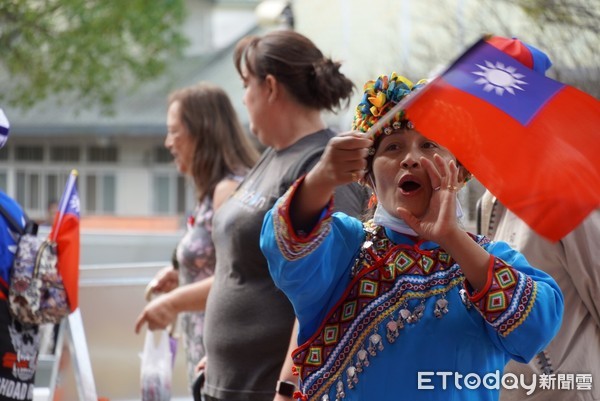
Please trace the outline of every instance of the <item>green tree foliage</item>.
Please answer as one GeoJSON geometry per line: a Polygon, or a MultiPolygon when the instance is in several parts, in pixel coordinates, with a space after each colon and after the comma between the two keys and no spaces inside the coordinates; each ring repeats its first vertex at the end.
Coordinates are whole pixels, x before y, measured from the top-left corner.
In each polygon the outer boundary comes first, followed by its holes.
{"type": "Polygon", "coordinates": [[[179,30],[184,14],[184,0],[0,0],[0,80],[2,88],[0,92],[0,102],[27,109],[52,95],[66,95],[76,100],[78,108],[98,104],[108,111],[119,88],[125,88],[158,76],[163,72],[169,59],[180,55],[186,42],[179,30]]]}

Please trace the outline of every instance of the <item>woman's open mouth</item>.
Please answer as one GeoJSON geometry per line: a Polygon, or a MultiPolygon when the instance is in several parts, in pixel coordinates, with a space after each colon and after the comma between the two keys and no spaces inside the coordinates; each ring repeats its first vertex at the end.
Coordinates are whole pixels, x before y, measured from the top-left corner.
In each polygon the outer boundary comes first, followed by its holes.
{"type": "Polygon", "coordinates": [[[411,177],[407,177],[405,176],[400,180],[399,187],[403,195],[411,195],[415,193],[421,188],[421,184],[411,177]]]}

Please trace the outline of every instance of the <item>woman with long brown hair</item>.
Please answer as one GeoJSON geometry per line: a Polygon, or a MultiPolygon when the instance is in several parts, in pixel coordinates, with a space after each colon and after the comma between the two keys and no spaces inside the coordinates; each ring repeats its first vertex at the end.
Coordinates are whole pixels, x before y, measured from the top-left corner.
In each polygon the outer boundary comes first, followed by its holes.
{"type": "MultiPolygon", "coordinates": [[[[213,214],[231,194],[254,163],[258,154],[250,140],[243,130],[228,96],[221,88],[206,82],[202,82],[194,86],[177,90],[168,97],[167,132],[164,145],[170,151],[179,172],[191,178],[194,183],[198,202],[187,223],[187,231],[177,246],[173,259],[173,263],[159,271],[149,287],[151,291],[157,293],[170,291],[177,287],[212,277],[215,267],[215,258],[214,245],[211,238],[213,214]]],[[[182,312],[180,320],[190,383],[195,379],[195,367],[204,355],[203,334],[204,312],[182,312]]]]}

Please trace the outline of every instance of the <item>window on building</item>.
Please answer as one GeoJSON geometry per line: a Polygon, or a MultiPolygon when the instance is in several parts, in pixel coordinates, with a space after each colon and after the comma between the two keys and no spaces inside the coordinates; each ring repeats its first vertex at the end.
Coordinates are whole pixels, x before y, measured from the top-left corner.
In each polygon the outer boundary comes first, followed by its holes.
{"type": "Polygon", "coordinates": [[[177,176],[177,213],[182,214],[186,212],[187,198],[187,190],[186,192],[187,187],[185,178],[182,176],[177,176]]]}
{"type": "Polygon", "coordinates": [[[40,174],[34,173],[29,175],[28,190],[27,202],[25,203],[27,208],[38,210],[41,208],[40,201],[41,193],[41,189],[40,187],[41,183],[40,174]]]}
{"type": "Polygon", "coordinates": [[[9,158],[9,147],[5,146],[4,148],[0,149],[0,161],[7,161],[9,158]]]}
{"type": "Polygon", "coordinates": [[[88,161],[91,162],[101,163],[116,162],[118,161],[118,150],[116,146],[90,146],[87,151],[88,161]]]}
{"type": "Polygon", "coordinates": [[[187,211],[187,205],[189,204],[187,195],[187,185],[184,177],[176,174],[171,174],[165,173],[155,175],[153,179],[153,212],[163,214],[171,214],[176,213],[181,214],[187,211]]]}
{"type": "Polygon", "coordinates": [[[80,161],[80,147],[76,146],[51,146],[50,149],[50,160],[54,162],[76,162],[80,161]]]}
{"type": "Polygon", "coordinates": [[[153,155],[153,161],[156,163],[170,163],[173,161],[173,157],[168,149],[167,149],[163,146],[157,146],[154,148],[153,155]]]}
{"type": "Polygon", "coordinates": [[[16,183],[16,201],[27,209],[37,211],[41,209],[41,195],[42,191],[41,184],[41,178],[40,173],[34,172],[18,171],[16,175],[17,178],[16,183]]]}
{"type": "Polygon", "coordinates": [[[20,172],[20,171],[16,173],[16,200],[20,205],[24,205],[25,204],[26,194],[26,173],[24,172],[20,172]]]}
{"type": "Polygon", "coordinates": [[[155,176],[153,185],[154,193],[154,211],[158,213],[169,213],[171,208],[172,200],[171,180],[169,176],[155,176]]]}
{"type": "Polygon", "coordinates": [[[116,178],[114,174],[110,173],[98,174],[90,173],[85,175],[85,211],[91,213],[96,213],[100,214],[107,213],[112,213],[116,212],[116,178]]]}
{"type": "Polygon", "coordinates": [[[1,190],[6,193],[7,191],[8,193],[8,184],[7,173],[3,171],[1,172],[0,173],[0,190],[1,190]]]}
{"type": "Polygon", "coordinates": [[[116,210],[116,180],[115,176],[111,174],[112,175],[104,175],[103,178],[102,194],[103,212],[108,213],[114,213],[116,210]]]}
{"type": "Polygon", "coordinates": [[[87,175],[86,177],[85,204],[85,210],[92,213],[97,211],[97,192],[96,175],[87,175]]]}
{"type": "MultiPolygon", "coordinates": [[[[48,204],[52,201],[59,201],[64,189],[67,180],[68,174],[60,172],[41,172],[31,169],[19,169],[16,173],[16,200],[33,216],[45,216],[48,204]]],[[[6,190],[7,182],[7,174],[4,174],[4,187],[6,190]]]]}
{"type": "Polygon", "coordinates": [[[68,179],[68,173],[48,173],[46,176],[46,194],[45,205],[47,205],[51,202],[54,201],[58,202],[61,197],[68,179]]]}
{"type": "Polygon", "coordinates": [[[15,161],[43,161],[44,157],[44,150],[43,146],[39,145],[20,145],[15,147],[15,161]]]}

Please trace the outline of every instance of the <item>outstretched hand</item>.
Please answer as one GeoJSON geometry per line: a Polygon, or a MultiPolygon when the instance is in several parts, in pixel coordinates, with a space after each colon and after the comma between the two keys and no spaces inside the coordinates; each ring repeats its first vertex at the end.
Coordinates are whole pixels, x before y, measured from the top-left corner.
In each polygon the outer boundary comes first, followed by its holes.
{"type": "Polygon", "coordinates": [[[331,199],[336,187],[342,185],[363,180],[366,172],[369,148],[374,142],[363,133],[356,131],[344,133],[330,139],[319,161],[308,173],[298,188],[290,207],[290,216],[294,229],[310,232],[317,221],[321,212],[331,199]]]}
{"type": "Polygon", "coordinates": [[[158,271],[152,281],[149,283],[148,288],[151,294],[164,293],[169,292],[178,287],[179,283],[179,274],[177,270],[171,265],[165,267],[158,271]]]}
{"type": "Polygon", "coordinates": [[[369,154],[369,147],[373,145],[373,141],[363,133],[358,131],[350,131],[338,135],[330,140],[327,145],[320,160],[310,173],[312,182],[318,182],[333,189],[337,186],[360,181],[364,179],[367,169],[367,158],[369,154]]]}
{"type": "Polygon", "coordinates": [[[396,211],[402,219],[420,236],[425,239],[433,241],[439,244],[444,244],[444,239],[460,230],[456,213],[456,205],[457,199],[456,192],[460,189],[462,184],[458,182],[458,167],[454,160],[449,161],[444,160],[439,154],[433,156],[434,161],[424,158],[420,159],[421,164],[428,173],[432,187],[432,193],[428,209],[423,216],[418,218],[405,208],[399,207],[396,211]]]}
{"type": "Polygon", "coordinates": [[[172,324],[177,316],[177,313],[170,303],[168,294],[164,294],[150,301],[136,320],[135,329],[136,334],[138,334],[145,323],[150,330],[154,330],[163,329],[172,324]]]}

